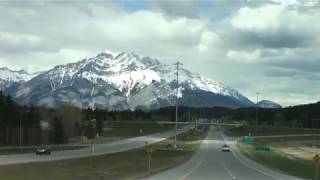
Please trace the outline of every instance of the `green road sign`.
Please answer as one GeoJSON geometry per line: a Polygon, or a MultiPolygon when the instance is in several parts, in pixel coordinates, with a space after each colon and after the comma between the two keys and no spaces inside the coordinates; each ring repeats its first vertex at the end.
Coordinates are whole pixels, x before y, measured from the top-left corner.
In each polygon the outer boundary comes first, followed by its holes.
{"type": "Polygon", "coordinates": [[[252,144],[253,142],[253,137],[251,136],[244,136],[243,139],[243,143],[248,144],[252,144]]]}
{"type": "Polygon", "coordinates": [[[270,152],[272,150],[268,147],[265,147],[261,146],[259,147],[255,147],[255,150],[258,151],[266,152],[270,152]]]}

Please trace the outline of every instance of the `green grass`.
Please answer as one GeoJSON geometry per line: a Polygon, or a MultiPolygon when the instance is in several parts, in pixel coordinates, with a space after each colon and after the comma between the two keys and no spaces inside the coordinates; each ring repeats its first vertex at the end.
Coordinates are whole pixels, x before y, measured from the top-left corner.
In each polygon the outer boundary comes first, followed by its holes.
{"type": "MultiPolygon", "coordinates": [[[[33,147],[21,147],[23,148],[17,147],[12,147],[8,148],[1,148],[0,151],[0,155],[20,154],[34,153],[35,152],[37,148],[33,147]]],[[[57,151],[72,150],[78,149],[86,147],[87,146],[54,146],[49,148],[53,151],[57,151]]]]}
{"type": "Polygon", "coordinates": [[[320,138],[319,136],[311,136],[305,137],[301,136],[303,137],[283,137],[261,138],[254,138],[253,144],[256,145],[268,145],[276,143],[288,142],[293,141],[303,141],[307,140],[310,141],[315,140],[319,140],[320,138]]]}
{"type": "MultiPolygon", "coordinates": [[[[313,161],[309,161],[293,157],[281,151],[278,151],[273,149],[269,152],[263,152],[254,150],[256,146],[269,146],[276,142],[285,142],[290,141],[305,140],[307,137],[277,137],[275,138],[255,138],[253,144],[254,145],[247,145],[239,142],[238,145],[241,151],[247,156],[253,160],[270,168],[290,175],[302,178],[309,179],[314,178],[315,170],[315,165],[313,161]]],[[[248,135],[249,131],[253,136],[274,135],[299,134],[319,134],[320,130],[316,129],[291,128],[283,127],[256,126],[243,126],[241,127],[224,127],[226,131],[229,135],[239,136],[243,136],[248,135]]],[[[309,140],[319,140],[320,137],[312,136],[307,138],[309,140]]],[[[320,171],[319,167],[318,169],[319,173],[320,171]]]]}
{"type": "Polygon", "coordinates": [[[168,130],[173,129],[173,125],[167,125],[159,124],[155,122],[106,122],[105,126],[112,129],[113,130],[106,131],[103,136],[108,137],[119,137],[124,138],[133,137],[150,134],[167,131],[168,130]],[[140,129],[143,129],[142,133],[140,133],[140,129]]]}
{"type": "Polygon", "coordinates": [[[226,131],[227,134],[237,136],[245,136],[249,134],[250,132],[252,136],[267,135],[277,135],[296,134],[319,134],[320,132],[320,130],[318,129],[314,129],[294,128],[285,127],[265,126],[242,126],[238,127],[230,126],[223,126],[223,127],[226,131]]]}
{"type": "MultiPolygon", "coordinates": [[[[310,161],[306,161],[301,159],[298,159],[291,157],[281,152],[276,151],[266,152],[256,152],[254,146],[238,143],[238,145],[241,151],[247,156],[253,160],[266,166],[275,170],[283,172],[290,175],[302,178],[311,179],[314,177],[315,170],[315,166],[314,162],[310,161]]],[[[318,172],[320,170],[318,166],[318,172]]]]}
{"type": "MultiPolygon", "coordinates": [[[[176,166],[188,160],[192,156],[195,151],[190,148],[186,148],[189,150],[166,150],[165,146],[169,143],[173,143],[171,139],[152,145],[157,149],[152,157],[152,168],[149,172],[147,169],[147,154],[143,148],[119,153],[94,157],[59,161],[22,164],[15,165],[1,166],[0,171],[0,179],[13,180],[18,180],[22,179],[27,180],[57,180],[55,179],[64,180],[79,180],[83,179],[87,180],[96,179],[111,179],[115,180],[120,179],[137,179],[148,176],[153,174],[176,166]]],[[[205,133],[195,132],[191,134],[188,132],[178,136],[178,141],[180,145],[191,141],[195,141],[198,143],[188,146],[199,146],[201,138],[204,137],[205,133]]]]}
{"type": "Polygon", "coordinates": [[[70,138],[70,142],[78,144],[100,143],[111,142],[111,141],[142,136],[156,133],[163,132],[170,130],[171,130],[175,127],[173,125],[169,125],[159,124],[155,122],[125,122],[121,121],[117,122],[113,121],[114,122],[105,122],[105,123],[104,127],[110,129],[110,130],[105,131],[101,137],[97,139],[88,139],[84,141],[80,137],[76,137],[70,138]],[[142,133],[140,133],[140,129],[142,129],[142,133]]]}
{"type": "Polygon", "coordinates": [[[5,166],[0,168],[0,175],[1,179],[12,180],[18,180],[22,179],[27,180],[43,180],[50,179],[54,180],[86,179],[134,179],[138,177],[147,175],[149,173],[153,173],[176,165],[184,161],[189,158],[191,152],[163,151],[157,151],[152,159],[152,171],[147,173],[147,156],[143,149],[139,149],[126,152],[109,155],[86,158],[71,160],[37,163],[5,166]]]}

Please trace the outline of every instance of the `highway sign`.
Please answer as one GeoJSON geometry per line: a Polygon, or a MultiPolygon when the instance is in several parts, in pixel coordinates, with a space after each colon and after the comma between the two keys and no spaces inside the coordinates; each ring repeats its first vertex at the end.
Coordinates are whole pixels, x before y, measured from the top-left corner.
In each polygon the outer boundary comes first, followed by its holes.
{"type": "Polygon", "coordinates": [[[147,154],[152,155],[155,151],[155,149],[151,146],[147,146],[146,149],[147,154]]]}
{"type": "Polygon", "coordinates": [[[317,153],[313,158],[313,162],[314,161],[318,163],[320,161],[320,157],[317,153]]]}
{"type": "Polygon", "coordinates": [[[148,155],[148,170],[152,169],[151,168],[151,158],[152,154],[156,151],[155,150],[151,145],[147,145],[147,142],[146,144],[146,149],[145,149],[148,155]]]}
{"type": "Polygon", "coordinates": [[[255,150],[258,151],[270,152],[271,149],[268,147],[258,146],[260,147],[256,147],[255,150]]]}
{"type": "Polygon", "coordinates": [[[252,144],[253,142],[253,137],[251,136],[244,136],[243,139],[243,143],[248,144],[252,144]]]}

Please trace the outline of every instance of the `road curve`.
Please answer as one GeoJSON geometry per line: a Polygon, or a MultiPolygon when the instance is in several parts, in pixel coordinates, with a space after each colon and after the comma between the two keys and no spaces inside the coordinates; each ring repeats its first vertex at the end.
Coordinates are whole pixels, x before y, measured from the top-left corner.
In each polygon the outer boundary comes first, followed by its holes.
{"type": "MultiPolygon", "coordinates": [[[[148,142],[150,144],[156,143],[162,141],[175,135],[175,131],[173,130],[162,133],[160,133],[144,136],[136,137],[110,143],[102,144],[95,144],[93,149],[90,147],[73,150],[59,151],[54,152],[50,155],[41,155],[41,156],[33,154],[6,155],[0,155],[0,166],[5,165],[25,163],[36,162],[50,161],[71,159],[87,157],[122,152],[138,148],[145,146],[145,142],[148,142]]],[[[182,133],[182,131],[178,133],[182,133]]]]}
{"type": "Polygon", "coordinates": [[[207,137],[203,142],[200,148],[192,158],[187,162],[178,167],[169,170],[154,176],[145,179],[152,180],[294,180],[299,178],[292,177],[269,169],[261,165],[256,163],[245,157],[240,153],[238,151],[234,140],[224,137],[222,133],[217,130],[216,128],[212,127],[207,137]],[[229,144],[233,152],[222,152],[221,149],[224,144],[229,144]]]}

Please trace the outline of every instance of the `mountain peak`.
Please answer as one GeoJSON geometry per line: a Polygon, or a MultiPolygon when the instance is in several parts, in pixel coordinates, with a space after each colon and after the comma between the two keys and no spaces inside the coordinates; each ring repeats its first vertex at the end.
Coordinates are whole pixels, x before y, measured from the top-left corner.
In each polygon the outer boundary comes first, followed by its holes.
{"type": "Polygon", "coordinates": [[[194,73],[182,67],[180,69],[179,78],[180,86],[179,90],[176,85],[176,69],[174,65],[169,65],[162,63],[155,58],[139,55],[133,52],[118,52],[105,50],[95,56],[91,57],[87,57],[77,62],[57,66],[50,70],[43,72],[31,80],[24,83],[12,92],[13,96],[20,102],[24,104],[47,105],[52,107],[56,107],[64,103],[70,103],[80,107],[96,106],[96,107],[112,109],[133,109],[142,108],[151,109],[174,105],[175,96],[177,91],[179,91],[181,103],[183,105],[198,107],[205,107],[220,106],[235,107],[252,106],[253,104],[250,100],[231,88],[213,80],[202,77],[199,73],[194,73]]]}
{"type": "Polygon", "coordinates": [[[269,100],[261,100],[257,105],[258,107],[263,108],[281,108],[283,107],[279,104],[269,100]]]}
{"type": "Polygon", "coordinates": [[[30,74],[24,70],[12,70],[7,67],[0,67],[0,89],[3,90],[11,86],[12,84],[25,82],[29,80],[35,76],[36,75],[37,75],[36,73],[32,74],[30,74]]]}
{"type": "Polygon", "coordinates": [[[30,80],[28,79],[32,78],[31,74],[30,74],[24,70],[12,70],[7,67],[0,67],[0,79],[8,81],[15,81],[13,82],[25,81],[30,80]]]}
{"type": "Polygon", "coordinates": [[[107,49],[102,52],[104,54],[108,54],[112,56],[114,58],[118,56],[120,54],[124,52],[122,52],[112,51],[107,49]]]}

